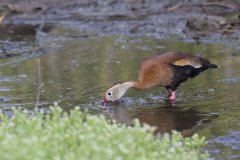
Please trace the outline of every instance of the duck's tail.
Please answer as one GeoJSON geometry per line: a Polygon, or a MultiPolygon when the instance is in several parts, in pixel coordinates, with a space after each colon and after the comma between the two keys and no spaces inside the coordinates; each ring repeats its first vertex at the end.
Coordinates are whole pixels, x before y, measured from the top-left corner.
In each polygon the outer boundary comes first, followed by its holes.
{"type": "Polygon", "coordinates": [[[209,63],[208,65],[207,63],[207,68],[218,68],[218,66],[214,64],[209,63]]]}

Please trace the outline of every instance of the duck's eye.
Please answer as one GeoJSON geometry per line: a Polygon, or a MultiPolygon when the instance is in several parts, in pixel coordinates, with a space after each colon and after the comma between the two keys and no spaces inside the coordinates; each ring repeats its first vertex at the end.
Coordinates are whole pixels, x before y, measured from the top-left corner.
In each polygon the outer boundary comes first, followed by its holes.
{"type": "Polygon", "coordinates": [[[113,94],[110,92],[108,92],[108,96],[111,96],[113,94]]]}

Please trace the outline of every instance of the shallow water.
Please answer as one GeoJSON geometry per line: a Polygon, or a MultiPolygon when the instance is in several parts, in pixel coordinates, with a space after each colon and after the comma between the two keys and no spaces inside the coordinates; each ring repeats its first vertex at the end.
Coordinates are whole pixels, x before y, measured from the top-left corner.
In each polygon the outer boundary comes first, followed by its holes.
{"type": "Polygon", "coordinates": [[[41,46],[48,48],[58,48],[58,50],[46,50],[47,53],[27,60],[20,56],[0,60],[0,106],[2,111],[10,115],[9,109],[21,107],[32,109],[36,106],[43,109],[47,112],[48,106],[56,102],[65,110],[69,110],[78,105],[82,110],[86,109],[93,114],[102,114],[121,123],[132,124],[134,119],[138,118],[141,122],[156,126],[158,132],[169,132],[172,130],[177,130],[185,136],[189,136],[196,132],[203,136],[206,136],[209,143],[205,149],[209,151],[214,158],[219,159],[231,158],[236,160],[240,155],[240,145],[235,142],[239,140],[240,120],[239,106],[240,72],[240,55],[236,50],[220,45],[199,45],[168,40],[158,40],[147,37],[136,37],[114,36],[104,37],[72,38],[68,33],[66,37],[56,36],[61,32],[66,32],[68,31],[50,30],[46,33],[40,33],[40,38],[41,46]],[[143,91],[132,89],[122,98],[118,104],[108,104],[106,107],[101,104],[105,90],[119,81],[132,80],[136,79],[140,61],[146,57],[158,52],[164,51],[181,51],[193,53],[206,57],[219,66],[219,68],[206,71],[196,78],[190,79],[179,88],[177,94],[177,100],[175,104],[169,104],[166,100],[167,91],[163,88],[156,88],[143,91]]]}

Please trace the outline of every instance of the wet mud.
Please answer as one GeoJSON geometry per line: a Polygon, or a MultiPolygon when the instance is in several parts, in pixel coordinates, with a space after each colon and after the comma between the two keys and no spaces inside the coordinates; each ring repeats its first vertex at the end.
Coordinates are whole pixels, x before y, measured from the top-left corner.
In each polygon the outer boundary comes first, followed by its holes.
{"type": "MultiPolygon", "coordinates": [[[[0,6],[0,15],[2,18],[2,25],[31,25],[36,26],[43,25],[62,26],[83,33],[81,34],[86,36],[99,35],[108,35],[119,34],[131,36],[149,36],[161,39],[168,38],[191,42],[202,43],[219,43],[231,46],[234,46],[239,49],[240,35],[240,22],[239,17],[240,5],[239,1],[232,0],[228,1],[224,0],[220,1],[208,1],[210,0],[198,1],[194,0],[190,1],[160,1],[154,0],[147,1],[143,0],[124,0],[120,1],[112,0],[107,1],[103,0],[90,0],[76,1],[78,0],[64,1],[54,0],[48,1],[44,0],[42,1],[30,2],[26,0],[2,0],[0,6]]],[[[25,44],[14,44],[17,45],[21,45],[19,48],[23,47],[23,51],[27,52],[25,44]]]]}

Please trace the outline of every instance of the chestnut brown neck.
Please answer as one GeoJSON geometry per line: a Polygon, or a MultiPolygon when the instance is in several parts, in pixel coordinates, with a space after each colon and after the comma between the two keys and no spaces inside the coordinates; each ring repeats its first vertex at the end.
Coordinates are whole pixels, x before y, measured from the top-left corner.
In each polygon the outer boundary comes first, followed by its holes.
{"type": "Polygon", "coordinates": [[[143,83],[142,82],[137,80],[138,81],[132,81],[134,85],[131,87],[133,87],[137,89],[147,89],[151,87],[150,85],[143,83]]]}

